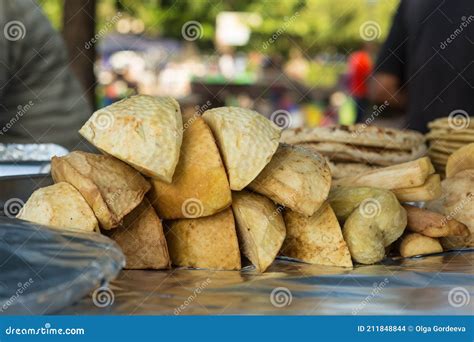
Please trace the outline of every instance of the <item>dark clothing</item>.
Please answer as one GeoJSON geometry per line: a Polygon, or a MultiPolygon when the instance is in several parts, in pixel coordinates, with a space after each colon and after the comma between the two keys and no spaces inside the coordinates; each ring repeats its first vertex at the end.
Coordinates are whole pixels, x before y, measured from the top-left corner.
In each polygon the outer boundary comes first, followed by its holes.
{"type": "Polygon", "coordinates": [[[407,111],[407,120],[408,128],[414,129],[424,132],[428,129],[426,123],[436,118],[448,116],[453,110],[464,110],[472,117],[474,113],[474,0],[402,0],[393,21],[393,25],[385,43],[381,50],[374,72],[379,73],[388,73],[398,76],[401,81],[402,89],[407,91],[408,98],[407,111]]]}
{"type": "Polygon", "coordinates": [[[60,36],[52,27],[36,3],[31,0],[0,0],[0,143],[56,143],[73,150],[81,140],[77,131],[90,116],[92,110],[84,98],[82,89],[70,70],[65,46],[60,36]]]}
{"type": "Polygon", "coordinates": [[[368,111],[369,103],[368,99],[364,98],[354,97],[354,101],[356,105],[356,123],[363,123],[365,117],[368,111]]]}

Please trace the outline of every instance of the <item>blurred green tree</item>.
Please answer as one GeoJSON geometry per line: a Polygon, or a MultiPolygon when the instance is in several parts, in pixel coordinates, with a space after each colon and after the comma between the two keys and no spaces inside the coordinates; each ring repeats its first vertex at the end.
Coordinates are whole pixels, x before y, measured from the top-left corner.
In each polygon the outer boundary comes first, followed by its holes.
{"type": "MultiPolygon", "coordinates": [[[[391,17],[400,0],[255,0],[251,1],[241,0],[225,0],[221,1],[203,0],[97,0],[96,32],[100,31],[113,16],[119,11],[142,20],[145,25],[145,35],[182,39],[181,28],[187,21],[194,20],[199,21],[203,27],[202,38],[195,42],[202,48],[212,50],[215,33],[215,18],[220,11],[241,11],[258,13],[262,18],[261,25],[252,28],[251,40],[244,50],[256,49],[261,50],[263,45],[274,35],[278,35],[278,43],[268,44],[266,51],[287,54],[292,47],[297,47],[310,56],[322,51],[346,53],[355,48],[362,42],[361,32],[369,23],[375,32],[375,38],[379,41],[384,39],[390,27],[391,17]]],[[[61,29],[63,0],[38,0],[56,28],[61,29]]]]}

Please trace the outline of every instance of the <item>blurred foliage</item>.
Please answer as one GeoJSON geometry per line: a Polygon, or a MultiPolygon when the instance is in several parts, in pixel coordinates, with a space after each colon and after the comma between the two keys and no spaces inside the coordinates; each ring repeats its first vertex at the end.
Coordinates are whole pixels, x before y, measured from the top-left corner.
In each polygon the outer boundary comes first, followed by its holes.
{"type": "MultiPolygon", "coordinates": [[[[191,20],[198,20],[203,27],[203,37],[196,42],[202,48],[212,49],[215,32],[215,18],[220,11],[241,11],[258,13],[262,18],[261,24],[252,28],[251,42],[243,49],[287,54],[290,48],[297,46],[306,54],[310,55],[323,51],[338,51],[346,54],[362,42],[359,31],[361,26],[365,21],[374,21],[381,27],[379,41],[384,39],[390,27],[391,18],[400,0],[225,0],[219,1],[201,0],[97,0],[97,32],[119,11],[142,20],[146,29],[145,34],[149,36],[158,36],[182,39],[181,30],[184,23],[191,20]],[[278,42],[265,45],[272,36],[278,32],[278,42]]],[[[63,0],[38,0],[56,28],[61,29],[63,0]]]]}
{"type": "Polygon", "coordinates": [[[324,63],[313,61],[309,64],[309,68],[306,80],[307,85],[314,87],[318,87],[329,88],[335,86],[338,82],[341,75],[345,73],[346,69],[346,64],[341,62],[335,63],[324,63]]]}

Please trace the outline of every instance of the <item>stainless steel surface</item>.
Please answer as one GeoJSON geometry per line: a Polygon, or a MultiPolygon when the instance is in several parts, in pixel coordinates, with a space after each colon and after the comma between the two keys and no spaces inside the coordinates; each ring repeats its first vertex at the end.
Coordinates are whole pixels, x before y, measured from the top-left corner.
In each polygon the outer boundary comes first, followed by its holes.
{"type": "Polygon", "coordinates": [[[171,315],[209,314],[218,315],[241,314],[263,314],[278,315],[282,314],[321,315],[410,315],[418,314],[433,315],[465,315],[474,313],[474,278],[473,274],[474,251],[455,251],[426,257],[385,261],[384,265],[362,266],[350,269],[312,265],[278,259],[265,274],[259,274],[252,270],[239,272],[177,269],[168,271],[122,271],[119,276],[111,285],[114,295],[114,304],[103,308],[96,307],[89,296],[59,314],[171,315]]]}

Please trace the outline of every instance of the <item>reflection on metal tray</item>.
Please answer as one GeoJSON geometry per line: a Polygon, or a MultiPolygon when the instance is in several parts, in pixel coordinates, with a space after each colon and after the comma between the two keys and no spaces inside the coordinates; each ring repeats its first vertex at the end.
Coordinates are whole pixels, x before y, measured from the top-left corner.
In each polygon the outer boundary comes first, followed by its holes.
{"type": "Polygon", "coordinates": [[[50,159],[54,156],[62,156],[68,153],[68,150],[59,145],[53,144],[0,144],[0,177],[7,176],[37,174],[46,174],[50,172],[50,159]]]}
{"type": "Polygon", "coordinates": [[[226,315],[231,314],[316,315],[470,315],[474,309],[474,277],[473,272],[474,250],[448,252],[426,257],[395,260],[387,260],[383,265],[359,266],[351,270],[292,262],[287,260],[277,260],[265,274],[259,274],[250,269],[240,272],[178,269],[167,271],[122,271],[111,286],[114,296],[113,304],[105,307],[96,307],[90,295],[71,307],[63,310],[58,314],[181,315],[200,314],[226,315]]]}

